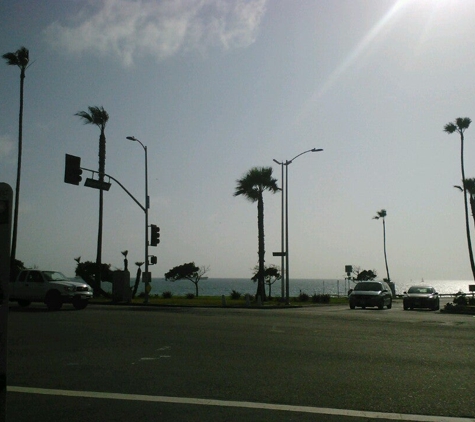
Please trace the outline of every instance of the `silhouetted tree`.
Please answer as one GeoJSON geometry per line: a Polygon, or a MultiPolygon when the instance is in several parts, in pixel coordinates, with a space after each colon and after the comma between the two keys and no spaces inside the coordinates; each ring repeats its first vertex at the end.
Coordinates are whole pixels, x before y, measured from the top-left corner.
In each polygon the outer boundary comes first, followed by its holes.
{"type": "Polygon", "coordinates": [[[375,220],[382,219],[383,223],[383,239],[384,253],[385,263],[387,275],[387,281],[390,282],[390,277],[388,267],[387,257],[386,246],[386,239],[385,222],[385,218],[387,214],[385,209],[381,209],[383,210],[377,211],[377,215],[372,218],[375,220]]]}
{"type": "Polygon", "coordinates": [[[375,270],[362,270],[357,273],[355,278],[353,279],[356,281],[371,281],[377,278],[377,274],[375,270]]]}
{"type": "MultiPolygon", "coordinates": [[[[96,126],[100,129],[99,148],[99,180],[102,184],[104,181],[106,150],[106,145],[105,128],[109,118],[108,114],[103,107],[92,106],[94,107],[88,107],[89,112],[81,111],[75,114],[81,118],[85,124],[92,124],[96,126]]],[[[96,264],[100,266],[102,259],[102,237],[103,215],[103,189],[99,188],[99,213],[98,236],[97,247],[96,264]]],[[[101,279],[100,278],[101,273],[97,271],[94,288],[100,288],[101,279]]]]}
{"type": "Polygon", "coordinates": [[[471,123],[471,119],[467,117],[463,118],[458,118],[453,122],[447,123],[444,127],[444,131],[449,134],[456,132],[460,134],[460,158],[463,189],[466,233],[469,255],[470,263],[473,277],[475,280],[475,264],[472,245],[470,232],[468,210],[467,191],[465,183],[466,177],[465,179],[464,156],[464,134],[465,130],[469,127],[471,123]]]}
{"type": "MultiPolygon", "coordinates": [[[[102,264],[98,266],[96,263],[89,261],[84,262],[78,262],[76,267],[75,274],[81,277],[84,281],[94,287],[94,282],[97,277],[98,271],[100,274],[99,276],[101,280],[108,281],[112,281],[112,272],[110,269],[110,264],[102,264]]],[[[110,297],[111,295],[103,290],[102,287],[94,288],[94,295],[101,295],[105,297],[110,297]]]]}
{"type": "MultiPolygon", "coordinates": [[[[268,296],[269,300],[272,297],[271,292],[271,287],[276,281],[281,279],[282,277],[280,271],[278,267],[274,265],[272,265],[269,267],[265,266],[264,275],[264,281],[268,286],[269,293],[268,296]]],[[[258,281],[258,279],[259,269],[257,265],[254,269],[255,273],[251,279],[254,281],[258,281]]]]}
{"type": "Polygon", "coordinates": [[[13,220],[12,238],[10,262],[13,269],[15,265],[18,224],[19,201],[20,191],[21,168],[22,158],[22,140],[23,118],[24,90],[24,82],[26,70],[29,62],[29,49],[22,47],[15,52],[11,52],[7,53],[2,56],[7,62],[8,65],[17,66],[20,70],[20,98],[19,119],[18,142],[17,174],[15,193],[15,202],[13,220]]]}
{"type": "Polygon", "coordinates": [[[209,271],[209,267],[204,266],[200,267],[196,266],[194,262],[186,263],[175,267],[168,271],[165,275],[165,279],[172,282],[183,279],[186,279],[194,283],[195,287],[196,297],[199,297],[198,284],[202,277],[209,271]]]}
{"type": "Polygon", "coordinates": [[[272,167],[253,167],[242,178],[237,180],[237,184],[234,196],[238,196],[242,195],[251,202],[257,202],[258,216],[258,283],[256,296],[260,296],[262,301],[266,301],[265,284],[264,280],[265,276],[265,251],[264,228],[264,207],[263,194],[265,190],[275,193],[279,190],[276,179],[272,177],[272,167]]]}

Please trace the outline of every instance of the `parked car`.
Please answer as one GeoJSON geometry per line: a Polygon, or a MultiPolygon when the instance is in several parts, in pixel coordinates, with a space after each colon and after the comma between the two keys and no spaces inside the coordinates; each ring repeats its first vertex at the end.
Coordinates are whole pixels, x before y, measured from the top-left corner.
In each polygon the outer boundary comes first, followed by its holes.
{"type": "Polygon", "coordinates": [[[440,298],[438,293],[433,287],[429,286],[411,286],[407,292],[404,292],[403,302],[403,306],[404,310],[407,310],[417,308],[428,308],[432,310],[440,310],[440,298]]]}
{"type": "Polygon", "coordinates": [[[71,303],[78,310],[84,309],[93,295],[93,289],[87,283],[71,280],[61,273],[56,271],[32,270],[22,270],[19,274],[16,280],[10,283],[10,301],[17,301],[20,306],[28,306],[32,302],[42,302],[46,304],[49,310],[58,310],[62,308],[63,303],[71,303]]]}
{"type": "Polygon", "coordinates": [[[349,296],[349,303],[350,309],[355,309],[355,307],[361,307],[364,309],[367,307],[377,307],[382,310],[385,305],[388,309],[392,309],[392,293],[388,283],[381,281],[363,281],[356,284],[354,289],[349,296]]]}

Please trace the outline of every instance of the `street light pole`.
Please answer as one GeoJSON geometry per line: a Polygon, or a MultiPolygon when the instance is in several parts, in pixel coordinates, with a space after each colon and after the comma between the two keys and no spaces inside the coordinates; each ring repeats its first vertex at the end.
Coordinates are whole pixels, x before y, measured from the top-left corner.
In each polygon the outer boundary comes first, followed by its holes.
{"type": "Polygon", "coordinates": [[[149,299],[149,294],[151,278],[151,274],[149,274],[148,267],[149,266],[148,261],[149,254],[148,253],[149,242],[148,233],[148,211],[150,204],[148,193],[148,166],[147,147],[139,140],[132,136],[127,136],[126,139],[137,142],[143,147],[145,154],[145,205],[144,209],[145,215],[145,273],[144,271],[145,279],[145,294],[144,303],[148,303],[149,299]]]}
{"type": "MultiPolygon", "coordinates": [[[[304,154],[311,152],[319,152],[324,150],[314,148],[303,152],[294,157],[293,159],[284,161],[280,163],[274,159],[274,163],[275,162],[282,165],[282,176],[283,174],[283,167],[285,164],[285,272],[286,298],[286,304],[289,305],[290,304],[289,285],[290,287],[289,266],[289,241],[288,218],[288,167],[295,159],[304,154]]],[[[281,184],[284,186],[284,179],[281,184]]],[[[284,208],[282,204],[282,211],[284,208]]],[[[283,228],[283,222],[282,225],[283,228]]],[[[282,260],[283,263],[283,257],[282,260]]]]}
{"type": "Polygon", "coordinates": [[[282,182],[281,191],[281,297],[283,301],[285,290],[284,262],[285,259],[284,254],[285,249],[284,248],[284,214],[285,216],[284,209],[284,163],[278,161],[274,159],[273,161],[281,166],[281,178],[282,182]]]}

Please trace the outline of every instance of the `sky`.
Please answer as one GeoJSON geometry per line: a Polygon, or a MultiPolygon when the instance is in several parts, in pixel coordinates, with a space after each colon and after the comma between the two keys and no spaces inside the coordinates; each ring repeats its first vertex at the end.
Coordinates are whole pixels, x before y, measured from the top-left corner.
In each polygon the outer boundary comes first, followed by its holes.
{"type": "MultiPolygon", "coordinates": [[[[289,278],[343,279],[346,265],[375,270],[380,278],[386,277],[382,220],[374,220],[377,211],[385,209],[387,256],[391,280],[472,280],[465,233],[463,195],[452,186],[461,184],[459,135],[444,133],[444,125],[458,117],[474,117],[475,7],[471,0],[51,0],[3,0],[0,4],[0,53],[14,52],[23,45],[30,50],[30,64],[25,77],[23,145],[17,255],[27,266],[59,270],[73,277],[78,255],[82,261],[96,261],[99,191],[63,182],[65,153],[81,157],[81,167],[98,170],[99,128],[85,124],[74,114],[91,106],[103,106],[110,116],[106,129],[106,173],[118,180],[143,205],[145,194],[144,148],[125,138],[132,135],[148,147],[149,223],[160,226],[160,245],[148,249],[158,262],[150,268],[153,277],[161,277],[171,268],[189,261],[209,268],[209,278],[250,278],[257,263],[257,205],[234,195],[237,180],[253,167],[270,166],[281,187],[281,167],[272,160],[285,161],[315,147],[324,151],[302,155],[288,166],[289,278]]],[[[128,250],[129,268],[135,273],[135,262],[144,260],[144,211],[114,182],[104,197],[103,261],[115,269],[123,269],[122,251],[128,250]]],[[[0,66],[0,182],[16,185],[20,70],[1,61],[0,66]]],[[[281,249],[281,192],[264,194],[266,265],[280,265],[280,258],[271,255],[281,249]]],[[[475,125],[465,132],[465,176],[475,178],[475,125]]],[[[84,171],[83,181],[92,174],[84,171]]]]}

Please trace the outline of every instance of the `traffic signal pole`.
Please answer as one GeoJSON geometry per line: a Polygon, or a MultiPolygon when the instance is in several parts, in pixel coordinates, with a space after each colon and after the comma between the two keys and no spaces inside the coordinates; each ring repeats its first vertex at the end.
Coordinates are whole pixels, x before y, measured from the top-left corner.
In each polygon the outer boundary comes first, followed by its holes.
{"type": "MultiPolygon", "coordinates": [[[[150,207],[150,199],[148,193],[148,166],[147,147],[134,137],[126,137],[128,139],[139,142],[142,146],[145,152],[145,207],[115,178],[105,173],[104,176],[116,182],[134,201],[145,213],[145,270],[143,274],[143,280],[145,283],[145,296],[144,303],[148,303],[149,297],[151,277],[149,270],[149,245],[157,246],[159,242],[160,230],[156,225],[151,225],[152,233],[152,242],[149,241],[149,236],[148,211],[150,207]]],[[[83,170],[92,172],[92,174],[98,173],[97,171],[80,167],[80,158],[66,154],[65,161],[65,176],[64,181],[67,183],[78,185],[81,180],[81,175],[83,170]]],[[[86,179],[85,186],[98,189],[109,190],[110,183],[103,182],[93,179],[86,179]]],[[[154,265],[156,262],[152,262],[154,265]]]]}
{"type": "Polygon", "coordinates": [[[149,294],[151,287],[150,285],[151,281],[151,275],[148,270],[149,262],[149,256],[148,249],[149,245],[148,230],[148,211],[149,207],[148,184],[148,167],[147,146],[144,145],[139,141],[143,147],[145,152],[145,272],[146,276],[145,285],[145,296],[144,303],[148,303],[149,299],[149,294]]]}

